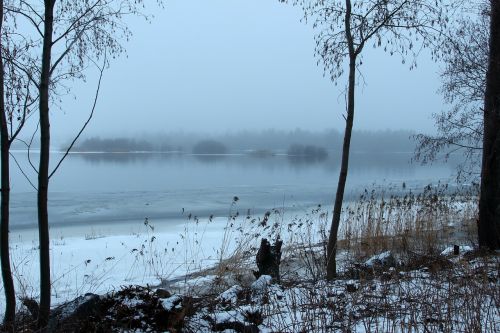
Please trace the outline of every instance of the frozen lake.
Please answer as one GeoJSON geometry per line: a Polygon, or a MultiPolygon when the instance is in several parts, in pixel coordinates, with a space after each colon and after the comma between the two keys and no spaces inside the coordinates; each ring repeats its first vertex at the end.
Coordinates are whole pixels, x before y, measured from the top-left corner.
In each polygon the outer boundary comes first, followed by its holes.
{"type": "MultiPolygon", "coordinates": [[[[248,213],[258,217],[268,210],[279,208],[284,221],[295,214],[301,216],[313,206],[320,204],[331,211],[339,169],[339,160],[333,152],[327,160],[313,162],[303,158],[293,158],[284,155],[261,157],[245,155],[206,156],[138,153],[132,154],[70,154],[50,183],[49,212],[51,227],[51,241],[50,246],[53,305],[89,292],[102,294],[123,285],[140,284],[157,285],[163,281],[213,265],[223,252],[226,258],[247,236],[237,227],[226,229],[229,214],[238,211],[242,215],[234,222],[251,236],[264,231],[248,223],[245,217],[248,213]],[[231,205],[234,195],[240,198],[235,206],[231,205]],[[194,216],[199,217],[201,223],[193,223],[194,216]],[[213,221],[208,223],[208,217],[213,214],[213,221]]],[[[366,188],[380,187],[401,190],[404,181],[407,188],[421,189],[427,184],[450,180],[454,166],[439,164],[424,166],[410,163],[411,154],[378,154],[356,153],[352,155],[346,198],[353,198],[366,188]]],[[[11,254],[17,293],[37,299],[39,282],[38,237],[36,226],[36,192],[12,161],[11,236],[11,254]]],[[[17,151],[14,156],[32,182],[36,184],[36,174],[27,161],[26,152],[17,151]]],[[[53,166],[63,154],[55,153],[51,156],[53,166]]],[[[0,284],[0,315],[3,308],[3,291],[0,284]]],[[[32,155],[32,163],[37,163],[38,155],[32,155]]]]}
{"type": "MultiPolygon", "coordinates": [[[[190,213],[201,218],[211,216],[226,217],[233,197],[239,196],[238,209],[243,213],[260,214],[272,208],[283,208],[287,210],[301,210],[319,204],[330,208],[334,198],[340,163],[340,152],[330,152],[329,157],[322,161],[311,161],[307,159],[282,155],[261,157],[243,154],[217,156],[150,153],[76,153],[70,155],[50,181],[49,209],[51,228],[62,228],[119,227],[120,232],[127,233],[125,225],[141,225],[146,216],[157,226],[164,227],[177,223],[190,213]]],[[[352,153],[346,195],[351,198],[365,188],[393,186],[400,189],[404,181],[408,187],[418,188],[424,185],[452,179],[453,166],[448,164],[436,164],[424,166],[411,162],[411,153],[388,153],[384,154],[352,153]]],[[[12,166],[12,211],[11,230],[34,230],[36,226],[36,193],[13,161],[12,166]]],[[[36,174],[28,163],[26,151],[15,151],[14,155],[26,174],[36,185],[36,174]]],[[[53,153],[50,165],[55,165],[62,153],[53,153]]],[[[31,160],[35,166],[38,162],[38,155],[31,153],[31,160]]]]}

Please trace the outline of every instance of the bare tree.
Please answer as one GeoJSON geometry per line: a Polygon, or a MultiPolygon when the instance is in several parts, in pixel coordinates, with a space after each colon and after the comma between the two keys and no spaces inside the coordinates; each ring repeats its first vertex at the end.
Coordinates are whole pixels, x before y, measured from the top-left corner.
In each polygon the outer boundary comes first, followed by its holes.
{"type": "Polygon", "coordinates": [[[444,151],[446,159],[453,152],[462,151],[465,159],[459,170],[459,176],[477,176],[477,169],[481,166],[480,181],[478,240],[480,246],[492,249],[500,249],[500,176],[499,172],[500,164],[498,152],[500,148],[500,120],[499,116],[500,82],[498,78],[500,74],[500,52],[499,48],[500,38],[500,3],[496,0],[485,1],[481,0],[468,5],[463,11],[463,16],[456,24],[450,26],[450,34],[442,45],[442,58],[447,62],[443,74],[443,82],[442,91],[446,99],[452,106],[451,110],[441,112],[435,117],[438,128],[438,135],[417,135],[418,146],[415,156],[425,162],[435,159],[438,153],[444,151]]]}
{"type": "MultiPolygon", "coordinates": [[[[131,33],[124,21],[124,17],[131,14],[144,16],[140,11],[143,5],[143,0],[100,0],[84,1],[62,0],[44,0],[43,4],[34,1],[18,0],[5,9],[14,14],[18,21],[23,23],[26,29],[31,28],[31,32],[23,36],[32,42],[33,47],[31,51],[33,55],[29,60],[36,59],[38,63],[36,74],[31,80],[37,86],[40,136],[40,158],[37,170],[38,174],[37,199],[40,252],[40,300],[38,324],[40,328],[46,327],[49,318],[51,295],[49,241],[48,190],[50,179],[60,165],[60,160],[54,170],[50,170],[50,109],[59,93],[68,89],[63,82],[84,78],[85,70],[89,63],[95,63],[100,60],[106,61],[106,54],[114,57],[125,51],[119,41],[130,38],[131,33]]],[[[16,61],[18,68],[25,68],[30,66],[28,62],[16,61]]]]}
{"type": "Polygon", "coordinates": [[[444,68],[441,72],[442,86],[440,90],[446,102],[450,105],[450,109],[434,114],[434,118],[437,129],[436,135],[420,134],[416,136],[417,144],[415,155],[415,159],[425,163],[431,162],[441,157],[447,160],[451,154],[463,153],[464,160],[458,165],[458,179],[479,179],[480,158],[482,151],[483,129],[483,110],[489,47],[489,13],[488,6],[483,0],[471,7],[470,3],[463,10],[464,14],[450,27],[449,31],[440,46],[440,59],[444,64],[444,68]]]}
{"type": "Polygon", "coordinates": [[[484,108],[483,119],[484,125],[480,192],[479,207],[478,233],[480,246],[494,250],[500,249],[500,0],[490,0],[490,31],[488,65],[486,76],[486,86],[484,97],[484,108]]]}
{"type": "Polygon", "coordinates": [[[327,279],[333,279],[336,275],[336,259],[337,239],[345,187],[348,171],[351,136],[354,121],[355,105],[356,72],[362,64],[362,53],[366,46],[381,48],[391,55],[401,55],[403,63],[409,61],[410,69],[416,65],[415,58],[423,48],[433,42],[431,31],[439,31],[434,27],[446,24],[442,1],[408,0],[360,0],[356,1],[346,0],[339,1],[329,0],[298,0],[293,3],[301,5],[304,11],[306,20],[312,19],[314,26],[320,31],[316,36],[316,54],[321,60],[325,69],[333,81],[338,82],[345,72],[347,66],[346,114],[344,118],[346,122],[343,144],[341,165],[327,249],[327,279]]]}
{"type": "Polygon", "coordinates": [[[16,298],[10,260],[9,241],[10,207],[10,149],[13,142],[18,136],[27,120],[31,116],[36,99],[32,94],[35,90],[26,74],[31,72],[31,68],[25,67],[22,72],[14,64],[12,59],[26,57],[30,46],[26,39],[16,38],[16,34],[12,27],[3,22],[10,23],[11,16],[3,10],[6,1],[0,0],[0,8],[0,127],[1,195],[0,222],[0,254],[2,275],[6,304],[3,325],[5,330],[12,331],[15,320],[16,298]]]}
{"type": "MultiPolygon", "coordinates": [[[[4,97],[4,70],[3,57],[0,56],[0,122],[0,149],[1,171],[1,196],[0,219],[0,251],[2,275],[6,301],[6,306],[3,324],[7,330],[11,331],[15,318],[15,292],[10,262],[9,243],[9,218],[10,214],[9,210],[10,204],[10,174],[9,165],[10,161],[9,154],[9,147],[10,143],[5,104],[4,97]]],[[[0,34],[2,33],[3,17],[4,17],[3,8],[3,0],[0,3],[0,34]]],[[[0,37],[0,53],[3,49],[3,44],[0,37]]]]}

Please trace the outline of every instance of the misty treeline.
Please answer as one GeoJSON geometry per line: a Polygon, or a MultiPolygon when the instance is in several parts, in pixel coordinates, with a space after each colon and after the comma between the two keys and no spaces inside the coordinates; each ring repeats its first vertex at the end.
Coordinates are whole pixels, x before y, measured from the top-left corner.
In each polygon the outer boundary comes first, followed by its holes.
{"type": "MultiPolygon", "coordinates": [[[[187,133],[179,133],[144,135],[139,138],[115,138],[93,137],[82,139],[73,150],[84,152],[94,151],[99,152],[122,152],[145,151],[194,153],[238,153],[252,151],[257,151],[265,155],[265,153],[287,153],[300,155],[305,153],[296,150],[302,146],[304,151],[308,146],[329,151],[340,151],[342,147],[342,135],[339,131],[334,129],[317,132],[297,129],[290,131],[270,129],[262,131],[244,131],[234,132],[217,135],[210,135],[187,133]],[[224,147],[214,147],[217,144],[207,145],[210,141],[215,142],[224,147]]],[[[357,152],[412,152],[415,148],[415,143],[413,139],[414,132],[406,130],[395,130],[373,131],[360,130],[354,131],[352,149],[357,152]]],[[[317,152],[313,155],[317,155],[321,152],[317,152]]]]}
{"type": "Polygon", "coordinates": [[[84,140],[72,150],[76,152],[80,151],[89,152],[120,152],[143,151],[152,151],[154,150],[163,151],[163,146],[159,145],[156,147],[151,143],[147,141],[143,140],[139,140],[128,138],[120,138],[102,139],[98,137],[95,137],[84,140]]]}

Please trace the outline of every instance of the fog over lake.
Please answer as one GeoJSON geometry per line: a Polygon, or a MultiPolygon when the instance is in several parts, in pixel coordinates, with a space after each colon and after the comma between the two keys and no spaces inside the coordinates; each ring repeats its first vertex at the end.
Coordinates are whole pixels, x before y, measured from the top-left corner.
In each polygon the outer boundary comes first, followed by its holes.
{"type": "MultiPolygon", "coordinates": [[[[237,209],[242,213],[261,214],[273,208],[302,211],[319,204],[330,210],[334,197],[340,161],[338,152],[330,152],[324,160],[312,160],[304,156],[291,156],[280,154],[264,156],[248,154],[202,155],[167,153],[71,153],[50,183],[49,212],[52,226],[86,227],[122,223],[141,224],[146,216],[157,225],[177,223],[190,213],[201,218],[211,216],[226,216],[234,196],[239,198],[237,209]]],[[[358,195],[365,188],[383,187],[388,191],[401,191],[404,181],[405,187],[419,189],[428,184],[452,180],[453,164],[436,163],[424,166],[411,162],[412,153],[368,153],[352,153],[346,194],[348,200],[358,195]]],[[[36,225],[36,193],[13,162],[12,169],[12,229],[33,229],[36,225]]],[[[20,165],[28,165],[26,151],[17,151],[13,153],[20,165]]],[[[54,152],[51,157],[54,164],[63,154],[54,152]]],[[[23,170],[33,179],[37,179],[29,168],[23,170]]],[[[34,163],[38,161],[38,154],[32,153],[31,158],[34,163]]]]}

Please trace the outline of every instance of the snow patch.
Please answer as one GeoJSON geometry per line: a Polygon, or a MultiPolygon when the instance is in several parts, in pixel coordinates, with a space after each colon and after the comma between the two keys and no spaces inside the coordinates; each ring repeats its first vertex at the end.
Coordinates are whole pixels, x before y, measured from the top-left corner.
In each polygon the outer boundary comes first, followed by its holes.
{"type": "MultiPolygon", "coordinates": [[[[459,248],[459,253],[462,254],[464,253],[473,251],[473,249],[471,246],[465,245],[460,245],[459,248]]],[[[451,247],[448,247],[444,250],[441,253],[442,256],[448,256],[453,254],[454,252],[454,246],[449,246],[451,247]]]]}
{"type": "Polygon", "coordinates": [[[216,323],[233,322],[244,322],[245,320],[244,316],[243,315],[240,311],[236,310],[230,310],[232,311],[217,312],[213,314],[213,318],[216,323]]]}
{"type": "Polygon", "coordinates": [[[230,288],[222,293],[216,299],[224,302],[228,302],[232,304],[236,303],[238,299],[238,293],[240,293],[243,289],[240,285],[235,285],[230,288]]]}
{"type": "Polygon", "coordinates": [[[144,304],[143,300],[141,300],[136,298],[128,299],[130,298],[125,298],[121,303],[129,308],[134,308],[140,305],[142,305],[144,304]]]}
{"type": "Polygon", "coordinates": [[[161,299],[160,301],[163,308],[167,311],[171,311],[175,308],[179,306],[179,303],[180,305],[182,301],[182,297],[178,295],[174,295],[170,297],[165,299],[161,299]]]}
{"type": "Polygon", "coordinates": [[[252,283],[251,288],[254,291],[261,292],[266,290],[267,288],[271,283],[272,277],[269,275],[261,275],[256,281],[252,283]]]}
{"type": "Polygon", "coordinates": [[[368,267],[372,267],[377,265],[390,266],[394,266],[395,264],[395,260],[391,252],[387,251],[373,256],[366,261],[365,264],[368,267]]]}

